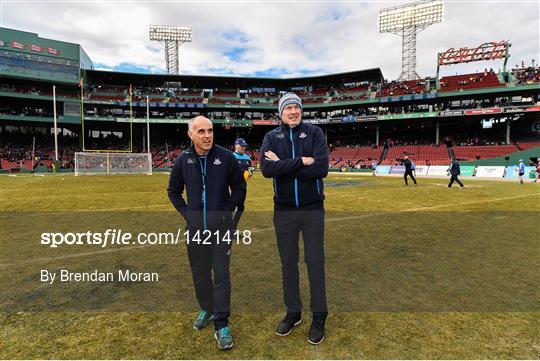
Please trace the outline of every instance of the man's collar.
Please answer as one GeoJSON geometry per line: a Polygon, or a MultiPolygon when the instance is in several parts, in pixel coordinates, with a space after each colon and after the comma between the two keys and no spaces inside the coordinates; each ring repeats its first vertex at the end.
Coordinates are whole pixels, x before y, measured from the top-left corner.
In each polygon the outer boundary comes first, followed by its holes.
{"type": "Polygon", "coordinates": [[[285,130],[288,131],[291,129],[294,131],[296,131],[302,127],[304,123],[302,121],[296,126],[291,128],[288,124],[282,123],[282,128],[283,126],[285,130]]]}
{"type": "Polygon", "coordinates": [[[198,157],[204,156],[208,157],[213,151],[215,147],[215,142],[210,149],[206,154],[201,155],[196,152],[194,144],[189,148],[194,155],[198,157]]]}

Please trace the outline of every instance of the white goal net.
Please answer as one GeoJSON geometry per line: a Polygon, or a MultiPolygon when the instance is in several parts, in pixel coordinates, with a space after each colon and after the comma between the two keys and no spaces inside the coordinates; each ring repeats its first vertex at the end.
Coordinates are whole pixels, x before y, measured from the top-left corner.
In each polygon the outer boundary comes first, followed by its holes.
{"type": "Polygon", "coordinates": [[[88,174],[86,175],[101,174],[152,174],[152,158],[150,154],[146,153],[105,153],[83,152],[75,152],[75,175],[88,174]]]}

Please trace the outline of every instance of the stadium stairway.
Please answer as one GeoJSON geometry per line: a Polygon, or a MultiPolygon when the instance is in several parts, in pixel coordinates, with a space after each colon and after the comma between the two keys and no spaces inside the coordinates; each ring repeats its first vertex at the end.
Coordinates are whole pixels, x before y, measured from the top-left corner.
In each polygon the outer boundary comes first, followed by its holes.
{"type": "Polygon", "coordinates": [[[379,164],[383,164],[381,163],[386,160],[388,153],[388,148],[383,148],[383,153],[382,151],[381,157],[379,163],[379,164]]]}
{"type": "Polygon", "coordinates": [[[448,147],[447,150],[448,151],[449,159],[453,159],[451,158],[455,157],[455,155],[454,151],[452,147],[448,147]]]}

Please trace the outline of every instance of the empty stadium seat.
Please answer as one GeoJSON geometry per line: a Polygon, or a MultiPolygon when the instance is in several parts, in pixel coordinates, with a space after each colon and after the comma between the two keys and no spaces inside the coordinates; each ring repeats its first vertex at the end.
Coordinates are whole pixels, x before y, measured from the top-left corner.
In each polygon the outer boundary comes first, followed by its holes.
{"type": "Polygon", "coordinates": [[[329,156],[329,160],[330,164],[334,167],[338,167],[342,164],[349,161],[355,164],[365,165],[369,165],[373,159],[380,160],[382,148],[373,148],[369,146],[362,147],[337,147],[331,152],[329,156]]]}
{"type": "Polygon", "coordinates": [[[484,146],[457,146],[453,147],[454,154],[457,158],[462,160],[471,161],[476,160],[476,155],[480,155],[481,159],[486,159],[493,158],[512,153],[518,151],[517,147],[513,145],[486,145],[484,146]]]}
{"type": "Polygon", "coordinates": [[[414,159],[417,165],[424,165],[428,163],[432,165],[443,165],[448,164],[450,160],[447,147],[442,145],[438,147],[430,145],[405,145],[403,146],[394,146],[388,149],[386,158],[382,163],[382,165],[393,165],[397,163],[396,159],[402,159],[404,155],[408,155],[412,159],[414,159]]]}

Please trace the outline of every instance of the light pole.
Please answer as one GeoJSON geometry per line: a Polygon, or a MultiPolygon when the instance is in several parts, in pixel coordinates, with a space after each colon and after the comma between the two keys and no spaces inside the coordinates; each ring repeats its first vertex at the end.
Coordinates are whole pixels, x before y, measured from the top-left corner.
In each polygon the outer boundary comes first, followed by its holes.
{"type": "Polygon", "coordinates": [[[192,42],[192,29],[189,27],[172,26],[158,25],[150,25],[149,30],[149,36],[150,40],[159,41],[165,46],[165,59],[168,74],[179,74],[179,46],[186,42],[192,42]]]}
{"type": "Polygon", "coordinates": [[[416,37],[419,32],[431,25],[442,21],[443,13],[443,4],[441,0],[435,0],[431,1],[424,1],[383,9],[379,11],[378,20],[378,29],[379,33],[392,33],[402,37],[402,71],[397,81],[402,81],[420,79],[416,71],[416,37]]]}

